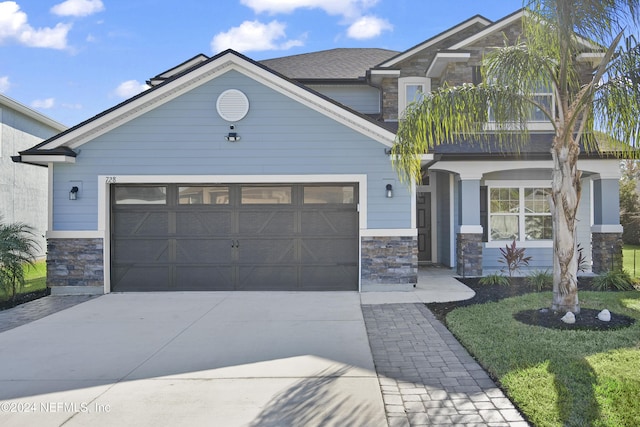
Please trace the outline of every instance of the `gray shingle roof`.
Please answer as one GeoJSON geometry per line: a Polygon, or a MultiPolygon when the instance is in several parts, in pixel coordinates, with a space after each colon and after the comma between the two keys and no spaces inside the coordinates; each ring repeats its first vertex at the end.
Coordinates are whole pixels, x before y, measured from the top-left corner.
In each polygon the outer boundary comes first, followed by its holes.
{"type": "Polygon", "coordinates": [[[258,61],[262,64],[290,78],[299,80],[312,79],[354,79],[363,78],[367,70],[397,55],[399,52],[390,50],[374,48],[338,48],[316,52],[258,61]]]}

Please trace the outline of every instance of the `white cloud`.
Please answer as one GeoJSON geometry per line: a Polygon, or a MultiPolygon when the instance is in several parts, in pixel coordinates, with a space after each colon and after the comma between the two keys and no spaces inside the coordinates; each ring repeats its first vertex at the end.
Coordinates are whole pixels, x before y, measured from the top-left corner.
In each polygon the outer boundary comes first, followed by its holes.
{"type": "Polygon", "coordinates": [[[76,110],[80,110],[83,108],[82,104],[77,103],[75,104],[63,103],[61,106],[66,109],[76,110]]]}
{"type": "Polygon", "coordinates": [[[65,24],[59,23],[53,28],[45,28],[35,29],[28,24],[28,19],[27,14],[22,11],[17,3],[12,1],[0,2],[0,43],[13,39],[29,47],[37,47],[59,49],[65,49],[67,46],[67,34],[71,28],[71,24],[65,24]]]}
{"type": "Polygon", "coordinates": [[[148,89],[149,87],[147,84],[138,82],[137,80],[129,80],[124,82],[123,82],[116,88],[115,93],[118,97],[125,99],[129,98],[138,94],[148,89]]]}
{"type": "Polygon", "coordinates": [[[214,36],[211,42],[211,50],[216,53],[230,48],[241,52],[273,50],[285,50],[295,46],[303,46],[303,40],[286,40],[279,42],[277,40],[286,39],[286,24],[274,20],[267,24],[262,23],[258,21],[245,21],[240,26],[232,28],[226,32],[221,32],[214,36]]]}
{"type": "Polygon", "coordinates": [[[5,93],[9,90],[10,86],[9,77],[7,76],[0,76],[0,93],[5,93]]]}
{"type": "Polygon", "coordinates": [[[256,13],[263,13],[265,12],[270,14],[289,13],[301,8],[312,9],[320,9],[331,15],[341,15],[347,17],[354,17],[358,16],[364,11],[370,8],[376,4],[379,0],[241,0],[241,3],[250,8],[256,13]]]}
{"type": "Polygon", "coordinates": [[[359,19],[350,26],[347,31],[348,37],[360,40],[373,38],[379,36],[384,31],[393,29],[393,26],[386,20],[373,16],[364,16],[359,19]]]}
{"type": "Polygon", "coordinates": [[[105,9],[102,0],[67,0],[52,7],[51,12],[56,15],[63,16],[71,16],[82,17],[103,11],[105,9]]]}
{"type": "Polygon", "coordinates": [[[48,109],[52,108],[55,104],[55,102],[54,98],[47,98],[45,99],[41,99],[32,101],[31,105],[33,108],[48,109]]]}

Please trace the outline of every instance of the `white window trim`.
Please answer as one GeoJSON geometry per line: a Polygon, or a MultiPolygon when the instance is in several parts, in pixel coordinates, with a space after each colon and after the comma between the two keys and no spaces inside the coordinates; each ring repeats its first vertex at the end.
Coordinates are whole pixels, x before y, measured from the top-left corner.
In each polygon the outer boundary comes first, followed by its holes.
{"type": "MultiPolygon", "coordinates": [[[[485,244],[487,248],[501,248],[510,243],[511,241],[500,240],[496,241],[491,240],[491,205],[490,201],[491,189],[498,188],[519,188],[520,206],[522,208],[524,201],[524,188],[551,188],[550,181],[538,180],[533,181],[487,181],[484,183],[488,188],[487,194],[488,200],[487,226],[488,230],[488,240],[485,244]]],[[[525,215],[521,208],[518,213],[519,240],[515,241],[517,246],[523,248],[553,248],[553,240],[524,240],[525,215]]]]}
{"type": "MultiPolygon", "coordinates": [[[[550,131],[554,130],[553,123],[548,120],[539,121],[533,120],[528,120],[526,128],[530,131],[550,131]]],[[[551,105],[553,109],[555,105],[555,93],[551,92],[536,92],[531,94],[535,97],[538,96],[551,96],[551,105]]],[[[490,116],[488,121],[483,128],[487,131],[495,131],[497,128],[495,123],[490,116]]],[[[518,129],[518,124],[514,122],[513,125],[513,129],[516,130],[518,129]]],[[[489,115],[491,114],[489,111],[489,115]]]]}
{"type": "Polygon", "coordinates": [[[409,103],[414,100],[407,100],[407,91],[406,93],[407,86],[418,85],[422,85],[422,92],[426,94],[431,91],[431,79],[426,77],[403,77],[398,79],[398,118],[402,118],[404,111],[409,103]]]}

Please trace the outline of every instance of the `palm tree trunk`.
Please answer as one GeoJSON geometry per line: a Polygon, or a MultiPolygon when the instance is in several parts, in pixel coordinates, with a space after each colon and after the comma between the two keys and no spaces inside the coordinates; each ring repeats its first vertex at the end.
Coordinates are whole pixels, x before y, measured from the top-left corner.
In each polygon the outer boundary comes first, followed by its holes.
{"type": "Polygon", "coordinates": [[[577,280],[578,262],[578,255],[576,237],[576,216],[581,193],[581,173],[577,168],[579,149],[573,140],[566,144],[561,142],[564,138],[558,134],[552,149],[552,154],[554,165],[552,177],[552,193],[550,202],[553,221],[553,297],[552,310],[560,312],[568,312],[579,313],[580,309],[578,298],[577,280]]]}

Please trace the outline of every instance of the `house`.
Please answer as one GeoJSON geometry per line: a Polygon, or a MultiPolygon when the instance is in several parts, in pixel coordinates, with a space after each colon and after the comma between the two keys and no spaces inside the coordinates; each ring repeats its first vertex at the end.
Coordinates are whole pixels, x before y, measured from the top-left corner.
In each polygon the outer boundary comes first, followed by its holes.
{"type": "MultiPolygon", "coordinates": [[[[551,179],[550,126],[531,113],[531,141],[518,152],[493,151],[490,132],[482,149],[463,140],[423,155],[423,184],[408,186],[399,182],[388,155],[404,107],[418,95],[446,83],[455,84],[476,81],[483,52],[520,33],[522,10],[496,22],[477,15],[401,53],[382,49],[336,49],[257,62],[230,49],[211,58],[201,54],[148,80],[152,88],[19,154],[22,162],[52,165],[48,282],[54,293],[167,290],[409,290],[416,282],[419,263],[438,263],[456,269],[459,274],[478,275],[498,269],[499,249],[514,239],[532,256],[532,268],[552,267],[550,215],[546,197],[551,179]]],[[[605,270],[621,247],[618,202],[619,167],[617,159],[585,152],[581,158],[583,192],[578,235],[584,254],[595,272],[605,270]]],[[[585,42],[585,71],[599,56],[590,54],[591,45],[585,42]]],[[[554,94],[540,93],[541,100],[554,94]]]]}
{"type": "Polygon", "coordinates": [[[19,151],[24,150],[66,129],[66,127],[10,98],[0,94],[0,220],[6,224],[21,222],[33,228],[35,239],[38,245],[37,258],[44,258],[46,251],[46,242],[45,237],[48,221],[47,209],[48,191],[48,173],[46,168],[29,165],[13,163],[11,157],[19,151]]]}

